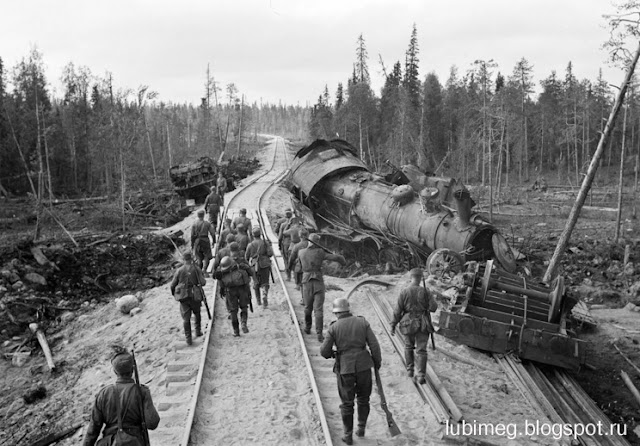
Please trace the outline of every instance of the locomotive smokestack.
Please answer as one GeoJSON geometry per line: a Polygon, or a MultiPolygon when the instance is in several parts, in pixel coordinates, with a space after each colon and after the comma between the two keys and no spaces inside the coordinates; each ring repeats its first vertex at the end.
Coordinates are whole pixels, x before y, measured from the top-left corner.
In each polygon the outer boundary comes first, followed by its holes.
{"type": "Polygon", "coordinates": [[[454,197],[456,202],[456,206],[458,213],[458,218],[462,226],[465,227],[470,224],[471,208],[471,200],[469,191],[465,189],[459,189],[454,192],[454,197]]]}

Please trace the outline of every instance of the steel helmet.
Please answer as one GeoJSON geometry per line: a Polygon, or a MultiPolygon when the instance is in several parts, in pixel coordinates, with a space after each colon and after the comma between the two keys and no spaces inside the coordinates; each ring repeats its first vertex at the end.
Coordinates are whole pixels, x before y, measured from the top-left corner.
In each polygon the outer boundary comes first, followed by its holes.
{"type": "Polygon", "coordinates": [[[252,233],[254,237],[262,236],[261,235],[261,229],[259,227],[255,227],[252,229],[252,233]]]}
{"type": "Polygon", "coordinates": [[[316,233],[313,233],[309,235],[308,240],[313,243],[317,243],[320,242],[320,235],[316,233]]]}
{"type": "Polygon", "coordinates": [[[347,298],[341,297],[342,298],[338,298],[333,301],[333,313],[345,312],[349,312],[350,311],[350,307],[349,302],[347,298]]]}
{"type": "Polygon", "coordinates": [[[234,241],[229,244],[229,250],[232,251],[239,251],[240,249],[240,247],[238,243],[234,241]]]}
{"type": "Polygon", "coordinates": [[[234,262],[232,258],[228,256],[224,256],[226,257],[223,257],[220,264],[220,268],[222,272],[229,270],[233,265],[234,262]]]}
{"type": "Polygon", "coordinates": [[[226,237],[226,243],[230,244],[230,243],[235,241],[235,235],[230,233],[226,237]]]}

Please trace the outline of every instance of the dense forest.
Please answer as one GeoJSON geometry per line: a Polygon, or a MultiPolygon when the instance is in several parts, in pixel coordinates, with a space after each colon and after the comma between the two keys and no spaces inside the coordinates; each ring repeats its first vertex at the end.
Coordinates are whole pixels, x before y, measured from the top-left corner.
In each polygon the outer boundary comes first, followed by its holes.
{"type": "Polygon", "coordinates": [[[247,142],[256,139],[258,133],[285,135],[291,138],[306,139],[310,111],[307,107],[267,104],[245,103],[236,85],[229,84],[222,88],[209,71],[203,72],[203,94],[199,105],[166,103],[157,100],[157,94],[148,86],[127,89],[115,88],[112,73],[97,77],[86,67],[68,64],[61,75],[63,87],[62,97],[53,97],[44,70],[43,56],[36,48],[11,70],[5,68],[0,57],[0,195],[21,195],[31,193],[45,198],[113,194],[119,191],[123,179],[128,189],[149,189],[154,182],[160,186],[168,182],[168,167],[203,156],[218,158],[223,151],[228,158],[243,154],[240,133],[247,142]]]}
{"type": "MultiPolygon", "coordinates": [[[[516,61],[510,73],[504,75],[493,60],[475,60],[466,71],[453,66],[444,85],[433,71],[421,79],[417,30],[414,24],[404,59],[387,68],[380,59],[385,78],[384,86],[379,97],[372,91],[368,63],[368,52],[362,34],[357,40],[355,64],[346,84],[339,83],[332,102],[327,85],[311,112],[310,133],[313,138],[341,137],[359,148],[362,160],[379,169],[387,160],[397,165],[412,163],[436,173],[460,177],[466,182],[476,181],[482,184],[506,185],[533,181],[544,176],[548,182],[579,184],[595,150],[601,133],[611,110],[615,89],[600,75],[594,80],[575,78],[572,62],[568,61],[564,73],[550,72],[537,86],[534,81],[534,66],[524,57],[516,61]]],[[[618,169],[624,128],[628,158],[624,165],[632,172],[640,144],[640,89],[634,84],[627,96],[626,125],[621,116],[601,164],[618,169]]]]}

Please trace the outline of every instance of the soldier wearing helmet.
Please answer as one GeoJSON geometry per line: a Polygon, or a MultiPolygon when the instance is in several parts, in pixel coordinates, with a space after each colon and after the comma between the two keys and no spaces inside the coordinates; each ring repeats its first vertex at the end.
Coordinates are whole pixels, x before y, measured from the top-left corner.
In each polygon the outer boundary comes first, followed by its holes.
{"type": "Polygon", "coordinates": [[[417,359],[417,380],[421,385],[426,382],[427,347],[430,334],[434,331],[430,314],[438,308],[434,298],[428,290],[420,285],[423,277],[423,269],[415,268],[410,271],[410,285],[401,291],[397,301],[391,326],[391,334],[395,334],[396,325],[404,336],[405,352],[405,360],[408,376],[414,377],[414,360],[417,359]],[[414,359],[414,349],[416,354],[414,359]]]}
{"type": "Polygon", "coordinates": [[[250,219],[246,217],[247,211],[244,207],[239,212],[239,216],[234,219],[231,228],[237,230],[238,225],[243,224],[246,234],[250,234],[252,230],[252,223],[250,219]]]}
{"type": "Polygon", "coordinates": [[[277,220],[274,226],[274,234],[279,235],[280,230],[281,226],[287,223],[291,218],[293,214],[293,213],[292,209],[286,209],[285,212],[285,216],[277,220]]]}
{"type": "Polygon", "coordinates": [[[256,282],[257,279],[253,270],[246,262],[236,262],[231,256],[226,256],[222,258],[219,266],[214,272],[213,277],[221,282],[225,290],[225,300],[230,316],[234,337],[240,336],[240,325],[244,333],[248,333],[248,313],[247,309],[250,303],[251,295],[249,285],[251,276],[256,282]],[[238,319],[238,310],[240,310],[240,324],[238,319]]]}
{"type": "Polygon", "coordinates": [[[338,391],[341,401],[340,409],[342,417],[344,432],[342,439],[346,444],[353,444],[354,402],[357,402],[357,436],[363,438],[370,409],[369,401],[372,389],[372,378],[371,367],[379,369],[381,365],[381,351],[378,341],[367,320],[361,316],[356,317],[350,311],[349,301],[345,298],[339,298],[333,301],[333,312],[337,318],[328,328],[326,337],[320,349],[321,356],[328,359],[335,357],[334,371],[337,375],[338,391]]]}
{"type": "Polygon", "coordinates": [[[291,271],[288,267],[291,245],[299,242],[300,241],[298,233],[299,229],[302,224],[302,220],[294,214],[284,223],[280,226],[278,236],[279,234],[279,244],[283,257],[287,276],[287,280],[291,281],[291,271]]]}
{"type": "Polygon", "coordinates": [[[183,256],[184,264],[175,273],[170,286],[171,294],[176,298],[176,289],[179,284],[187,291],[181,294],[177,297],[182,297],[179,302],[186,342],[189,346],[192,344],[191,316],[193,313],[195,320],[195,337],[202,336],[201,325],[201,302],[193,292],[193,287],[198,286],[202,286],[207,282],[201,269],[193,263],[193,258],[191,252],[186,252],[183,256]]]}
{"type": "Polygon", "coordinates": [[[293,272],[296,286],[294,287],[298,290],[302,289],[301,288],[302,278],[302,271],[301,266],[298,260],[300,250],[307,248],[309,243],[308,240],[309,232],[307,228],[303,226],[299,229],[298,233],[300,241],[291,247],[288,262],[288,269],[293,272]]]}
{"type": "Polygon", "coordinates": [[[216,185],[217,193],[223,198],[225,193],[228,189],[228,183],[226,179],[223,175],[223,174],[222,170],[218,171],[218,177],[216,181],[216,185]]]}
{"type": "Polygon", "coordinates": [[[248,246],[245,253],[245,257],[256,273],[258,281],[253,283],[258,305],[262,305],[265,310],[268,306],[268,300],[269,282],[271,267],[271,257],[273,257],[273,252],[271,244],[261,238],[261,229],[258,227],[253,227],[253,233],[254,239],[248,246]]]}
{"type": "Polygon", "coordinates": [[[314,233],[309,236],[309,244],[307,248],[303,249],[298,253],[302,271],[302,292],[305,309],[304,308],[305,320],[305,333],[310,334],[312,325],[312,314],[315,315],[315,322],[318,339],[321,343],[323,340],[323,308],[325,297],[325,288],[322,270],[322,262],[326,260],[331,260],[339,262],[342,266],[346,265],[345,259],[342,255],[332,254],[327,252],[317,245],[320,240],[320,236],[314,233]]]}
{"type": "Polygon", "coordinates": [[[214,229],[217,227],[218,216],[220,209],[223,205],[223,199],[221,195],[217,193],[216,187],[212,186],[210,189],[210,194],[206,198],[204,204],[204,208],[208,214],[210,223],[213,225],[214,229]]]}
{"type": "Polygon", "coordinates": [[[215,243],[216,240],[214,228],[210,222],[204,220],[205,211],[200,209],[197,213],[197,219],[191,228],[191,244],[197,260],[198,267],[200,268],[206,273],[210,261],[212,257],[211,243],[215,243]],[[210,243],[209,234],[212,238],[210,243]]]}

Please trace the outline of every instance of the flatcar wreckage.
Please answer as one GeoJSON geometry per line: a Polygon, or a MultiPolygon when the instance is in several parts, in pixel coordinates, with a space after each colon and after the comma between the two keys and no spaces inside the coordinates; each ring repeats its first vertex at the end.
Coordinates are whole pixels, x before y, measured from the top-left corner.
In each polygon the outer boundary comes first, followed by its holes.
{"type": "Polygon", "coordinates": [[[399,247],[410,252],[416,264],[425,258],[428,271],[441,275],[460,273],[466,261],[475,266],[459,304],[441,314],[440,325],[442,334],[461,343],[496,353],[515,352],[522,358],[572,369],[578,368],[585,360],[585,345],[565,329],[564,284],[560,277],[549,290],[543,285],[532,285],[515,274],[516,262],[511,250],[504,238],[494,226],[472,210],[474,203],[468,190],[455,179],[427,176],[414,167],[397,169],[387,178],[371,172],[358,157],[356,149],[345,141],[337,139],[331,141],[317,140],[297,152],[286,181],[296,211],[311,225],[318,229],[325,240],[336,239],[355,242],[374,242],[381,253],[399,247]],[[502,268],[494,267],[495,258],[502,268]]]}

